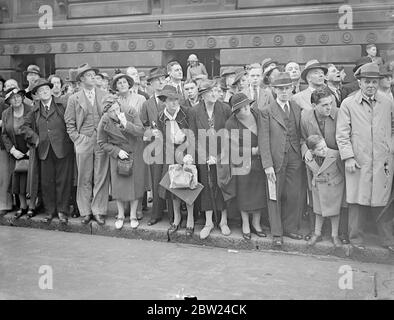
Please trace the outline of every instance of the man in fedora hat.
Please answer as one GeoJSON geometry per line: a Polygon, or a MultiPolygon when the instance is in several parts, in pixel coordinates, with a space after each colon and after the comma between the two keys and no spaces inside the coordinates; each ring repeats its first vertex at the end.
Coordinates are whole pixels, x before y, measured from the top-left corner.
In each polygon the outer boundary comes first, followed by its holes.
{"type": "MultiPolygon", "coordinates": [[[[255,101],[259,110],[263,110],[265,106],[269,104],[274,102],[274,97],[273,97],[271,89],[267,87],[265,88],[262,87],[263,80],[263,76],[261,64],[255,63],[250,65],[249,70],[248,76],[249,80],[249,85],[246,91],[248,98],[255,101]]],[[[272,70],[278,67],[272,67],[271,71],[272,70]]]]}
{"type": "MultiPolygon", "coordinates": [[[[166,75],[164,68],[160,67],[156,67],[151,69],[147,80],[154,91],[154,93],[148,100],[143,103],[140,114],[140,118],[145,129],[144,140],[148,142],[153,139],[152,131],[157,128],[159,114],[164,110],[164,106],[158,97],[166,83],[165,79],[166,75]]],[[[163,211],[165,207],[165,200],[159,198],[158,189],[162,176],[161,176],[163,165],[161,164],[154,163],[150,165],[153,199],[153,204],[151,217],[148,223],[149,226],[154,225],[162,219],[163,211]]]]}
{"type": "Polygon", "coordinates": [[[394,237],[392,231],[392,212],[387,211],[385,215],[380,215],[383,209],[387,204],[391,194],[393,178],[394,129],[394,103],[385,95],[377,91],[379,82],[381,78],[378,65],[374,63],[368,63],[362,66],[354,73],[359,82],[360,88],[354,95],[350,96],[343,101],[338,113],[336,137],[341,158],[345,163],[346,191],[346,200],[349,205],[349,237],[352,244],[360,249],[365,249],[363,232],[365,215],[372,215],[377,221],[377,227],[382,244],[394,253],[394,237]]]}
{"type": "MultiPolygon", "coordinates": [[[[360,89],[358,80],[355,77],[354,81],[348,83],[342,86],[342,101],[351,94],[354,93],[360,89]]],[[[366,56],[359,58],[355,63],[355,65],[352,70],[353,74],[364,64],[372,62],[371,58],[367,56],[366,56]]]]}
{"type": "Polygon", "coordinates": [[[301,130],[300,127],[301,109],[294,101],[290,101],[293,88],[293,84],[289,74],[285,72],[280,72],[271,84],[273,90],[277,97],[275,101],[262,109],[262,129],[259,133],[259,148],[268,183],[276,186],[276,200],[270,200],[274,197],[268,197],[268,211],[274,245],[281,246],[283,235],[299,240],[303,239],[303,236],[298,233],[301,216],[301,206],[300,193],[303,194],[302,184],[301,130]]]}
{"type": "Polygon", "coordinates": [[[106,93],[96,87],[96,76],[99,70],[91,67],[87,64],[83,64],[77,68],[76,80],[81,82],[82,90],[74,94],[69,98],[67,108],[65,114],[65,119],[68,133],[75,146],[77,166],[78,170],[77,195],[77,201],[79,210],[82,217],[81,224],[87,224],[94,217],[98,224],[102,225],[105,224],[105,218],[107,211],[109,188],[109,157],[97,143],[97,130],[99,122],[103,113],[103,106],[102,102],[106,93]]]}
{"type": "Polygon", "coordinates": [[[314,59],[307,62],[304,69],[301,74],[301,78],[304,82],[308,83],[308,88],[294,95],[292,99],[295,102],[304,110],[312,109],[311,96],[312,92],[318,88],[325,86],[325,76],[328,70],[325,66],[323,66],[318,60],[314,59]]]}
{"type": "Polygon", "coordinates": [[[40,161],[40,182],[43,201],[47,214],[45,222],[51,221],[57,214],[61,223],[67,223],[69,212],[69,200],[71,196],[73,165],[73,145],[67,133],[66,126],[64,119],[65,105],[56,102],[52,94],[53,83],[39,77],[31,91],[37,98],[32,109],[25,117],[25,135],[28,142],[32,145],[36,146],[37,154],[40,161]]]}
{"type": "Polygon", "coordinates": [[[23,76],[27,78],[26,79],[28,82],[28,86],[25,90],[25,97],[26,97],[31,100],[34,100],[31,92],[34,86],[35,81],[39,79],[41,76],[40,68],[36,65],[29,65],[25,71],[23,72],[23,76]]]}

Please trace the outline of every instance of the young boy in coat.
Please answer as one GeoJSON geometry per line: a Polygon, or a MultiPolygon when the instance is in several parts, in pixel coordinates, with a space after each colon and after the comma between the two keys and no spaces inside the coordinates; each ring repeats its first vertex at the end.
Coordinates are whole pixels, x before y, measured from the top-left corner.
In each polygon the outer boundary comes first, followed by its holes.
{"type": "Polygon", "coordinates": [[[308,244],[313,245],[317,242],[322,240],[322,228],[325,217],[329,217],[331,221],[332,239],[335,246],[341,246],[341,242],[338,236],[340,210],[343,198],[345,184],[343,167],[338,150],[329,149],[326,144],[324,138],[318,135],[312,135],[307,138],[306,144],[313,156],[312,161],[306,161],[307,168],[310,172],[308,184],[312,191],[313,205],[313,210],[316,217],[315,228],[315,232],[308,244]]]}

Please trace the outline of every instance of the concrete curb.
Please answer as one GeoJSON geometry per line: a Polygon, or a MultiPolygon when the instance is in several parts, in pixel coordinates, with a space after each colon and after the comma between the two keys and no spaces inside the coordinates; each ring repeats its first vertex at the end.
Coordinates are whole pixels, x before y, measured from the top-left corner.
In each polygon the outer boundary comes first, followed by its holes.
{"type": "Polygon", "coordinates": [[[124,226],[121,230],[116,230],[114,226],[115,219],[111,216],[107,217],[105,226],[100,226],[94,221],[86,225],[82,225],[79,219],[70,219],[68,225],[65,226],[59,223],[57,218],[53,219],[51,223],[46,223],[42,221],[44,215],[39,215],[30,219],[24,216],[17,220],[13,220],[14,213],[10,213],[4,216],[0,216],[0,225],[32,228],[68,232],[133,239],[167,242],[183,243],[188,244],[223,248],[234,250],[251,250],[312,255],[327,256],[342,258],[364,262],[389,264],[394,265],[394,255],[390,254],[388,250],[377,246],[367,246],[365,250],[361,251],[349,245],[346,245],[340,248],[335,248],[328,239],[318,243],[313,247],[308,246],[306,241],[302,240],[293,240],[284,236],[284,243],[281,249],[279,250],[272,246],[272,237],[260,238],[253,234],[251,241],[243,240],[240,228],[232,228],[232,233],[228,236],[223,236],[218,229],[213,230],[208,238],[204,240],[199,239],[199,233],[203,226],[196,223],[194,233],[191,238],[186,237],[184,227],[179,230],[169,238],[167,234],[168,222],[161,221],[153,226],[147,226],[148,217],[144,217],[138,228],[133,230],[130,226],[128,218],[126,218],[124,226]]]}

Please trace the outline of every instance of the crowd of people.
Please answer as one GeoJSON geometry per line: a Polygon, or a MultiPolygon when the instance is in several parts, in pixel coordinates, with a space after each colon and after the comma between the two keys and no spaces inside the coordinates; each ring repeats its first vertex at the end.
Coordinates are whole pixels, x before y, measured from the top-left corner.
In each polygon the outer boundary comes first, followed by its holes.
{"type": "Polygon", "coordinates": [[[393,215],[394,129],[393,66],[376,58],[376,46],[368,46],[369,54],[357,60],[353,69],[355,80],[344,84],[346,73],[333,64],[324,65],[315,59],[308,61],[302,71],[296,60],[282,65],[270,58],[242,67],[224,67],[219,76],[209,79],[205,67],[194,54],[189,56],[185,82],[182,65],[176,61],[151,69],[148,75],[131,66],[123,72],[117,68],[113,77],[86,63],[70,70],[67,80],[52,74],[46,80],[37,65],[30,65],[24,73],[29,86],[23,90],[14,79],[1,80],[0,209],[3,214],[16,209],[14,220],[26,215],[33,218],[41,209],[46,211],[45,221],[49,222],[56,216],[66,225],[69,218],[80,218],[82,225],[94,220],[100,225],[105,225],[109,198],[115,200],[117,205],[116,229],[121,229],[129,211],[131,228],[137,228],[148,203],[153,202],[148,226],[156,224],[167,212],[170,224],[168,235],[180,231],[182,218],[186,216],[186,236],[193,236],[196,216],[203,214],[206,223],[198,235],[205,240],[216,226],[225,237],[231,233],[228,221],[229,210],[236,207],[241,217],[242,238],[250,241],[252,233],[260,237],[268,236],[261,220],[267,214],[274,246],[283,246],[283,236],[298,240],[307,240],[310,246],[322,240],[324,218],[329,218],[333,245],[338,246],[349,243],[361,250],[365,249],[365,226],[368,219],[375,222],[382,245],[394,253],[393,215]],[[163,182],[175,163],[196,166],[198,181],[202,187],[197,190],[178,190],[174,192],[163,182]],[[300,234],[302,216],[309,216],[309,233],[300,234]]]}

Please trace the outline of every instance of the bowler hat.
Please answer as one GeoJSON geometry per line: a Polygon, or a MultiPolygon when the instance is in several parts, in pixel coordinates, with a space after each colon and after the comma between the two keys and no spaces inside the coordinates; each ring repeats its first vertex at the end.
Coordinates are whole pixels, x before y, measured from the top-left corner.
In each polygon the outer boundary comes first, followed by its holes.
{"type": "Polygon", "coordinates": [[[167,75],[164,68],[162,67],[156,67],[151,69],[148,78],[147,76],[147,81],[150,81],[154,79],[154,78],[158,78],[167,75]]]}
{"type": "Polygon", "coordinates": [[[269,66],[270,64],[275,63],[277,66],[278,62],[279,61],[274,60],[271,58],[267,58],[263,60],[261,64],[263,70],[269,66]]]}
{"type": "Polygon", "coordinates": [[[200,95],[210,90],[216,86],[217,85],[217,81],[214,80],[204,79],[202,80],[201,81],[199,85],[198,92],[199,96],[200,95]]]}
{"type": "Polygon", "coordinates": [[[366,78],[380,78],[384,77],[380,74],[379,70],[379,66],[375,63],[367,63],[363,65],[354,73],[354,75],[357,79],[366,78]]]}
{"type": "Polygon", "coordinates": [[[178,100],[182,99],[182,96],[179,94],[177,92],[175,87],[171,85],[165,85],[158,95],[158,98],[165,97],[174,99],[178,99],[178,100]]]}
{"type": "Polygon", "coordinates": [[[26,77],[28,73],[34,73],[40,76],[41,78],[41,74],[39,66],[35,65],[29,65],[26,70],[26,71],[23,72],[23,76],[26,77]]]}
{"type": "Polygon", "coordinates": [[[117,81],[122,78],[124,78],[128,81],[130,88],[134,86],[134,79],[127,75],[122,73],[117,73],[113,78],[112,82],[111,87],[113,91],[117,91],[116,86],[117,81]]]}
{"type": "Polygon", "coordinates": [[[111,108],[114,103],[118,102],[118,98],[117,96],[113,94],[110,94],[105,96],[102,102],[103,108],[103,112],[105,113],[111,108]]]}
{"type": "Polygon", "coordinates": [[[254,100],[250,100],[244,93],[236,93],[230,98],[229,102],[233,113],[237,110],[247,105],[250,105],[253,101],[254,100]]]}
{"type": "Polygon", "coordinates": [[[17,94],[23,95],[23,96],[25,95],[25,91],[15,87],[10,87],[12,88],[7,89],[4,96],[4,100],[7,104],[9,100],[12,96],[13,96],[17,94]]]}
{"type": "Polygon", "coordinates": [[[291,86],[292,84],[292,80],[289,73],[287,72],[280,72],[273,80],[271,83],[271,86],[274,87],[278,87],[291,86]]]}
{"type": "Polygon", "coordinates": [[[35,94],[38,89],[39,88],[43,86],[49,86],[51,90],[53,88],[53,84],[47,80],[43,78],[39,78],[34,82],[34,86],[31,91],[32,94],[35,94]]]}
{"type": "Polygon", "coordinates": [[[86,72],[92,70],[97,74],[99,73],[99,69],[90,67],[91,66],[87,63],[80,65],[76,70],[76,80],[79,81],[80,81],[80,77],[86,72]]]}
{"type": "Polygon", "coordinates": [[[301,74],[301,79],[307,82],[306,77],[309,71],[315,69],[322,69],[325,75],[328,71],[327,67],[323,66],[318,60],[314,59],[307,62],[304,69],[301,74]]]}
{"type": "Polygon", "coordinates": [[[372,58],[368,56],[364,56],[360,58],[355,62],[355,67],[353,69],[353,73],[354,73],[363,65],[367,63],[368,63],[372,62],[372,58]]]}

